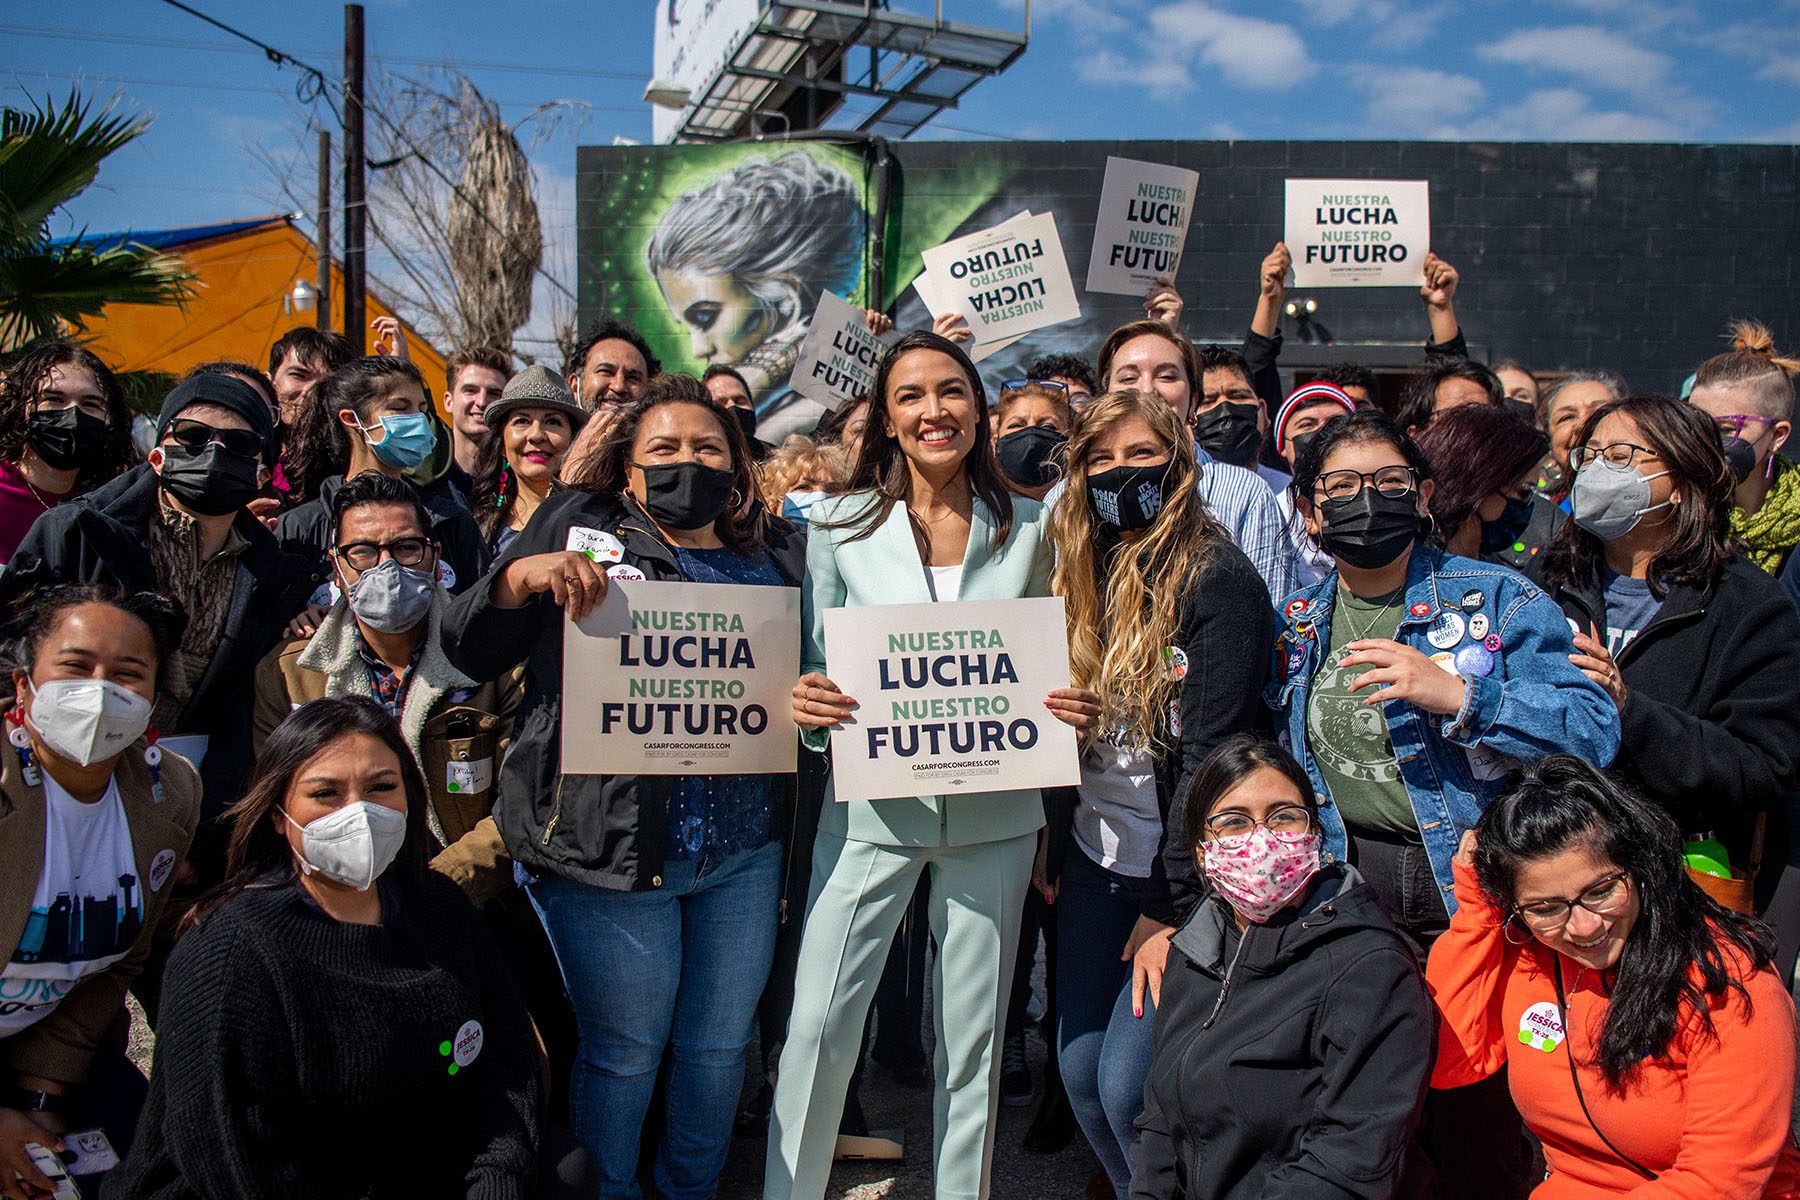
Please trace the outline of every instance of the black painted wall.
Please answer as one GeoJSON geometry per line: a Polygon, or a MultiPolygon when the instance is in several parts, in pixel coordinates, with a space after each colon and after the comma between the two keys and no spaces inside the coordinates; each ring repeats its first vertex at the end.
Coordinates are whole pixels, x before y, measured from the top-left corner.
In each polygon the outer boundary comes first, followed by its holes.
{"type": "MultiPolygon", "coordinates": [[[[1289,177],[1429,179],[1435,249],[1463,273],[1457,309],[1477,358],[1518,358],[1540,372],[1598,365],[1620,370],[1636,389],[1672,391],[1701,359],[1723,347],[1718,335],[1729,317],[1751,314],[1771,324],[1783,349],[1800,342],[1790,291],[1800,280],[1800,149],[1792,146],[1172,141],[1168,142],[896,143],[887,267],[890,296],[919,269],[912,213],[941,212],[946,197],[970,190],[967,219],[934,240],[993,224],[1024,207],[1054,211],[1077,286],[1084,276],[1094,206],[1108,154],[1178,164],[1201,172],[1200,196],[1178,283],[1188,305],[1182,327],[1199,341],[1240,339],[1254,303],[1258,264],[1282,232],[1284,180],[1289,177]]],[[[1283,364],[1303,367],[1345,357],[1398,368],[1415,362],[1426,328],[1416,293],[1402,289],[1318,289],[1294,293],[1319,300],[1318,319],[1336,345],[1302,345],[1290,318],[1283,364]]],[[[645,155],[682,155],[685,147],[583,148],[577,160],[583,319],[601,309],[589,266],[607,252],[609,232],[587,219],[594,199],[625,164],[642,171],[645,155]]],[[[1131,297],[1083,297],[1083,321],[1046,332],[991,362],[999,372],[1046,348],[1091,351],[1107,328],[1142,312],[1131,297]]],[[[928,321],[910,288],[893,306],[902,326],[928,321]]]]}

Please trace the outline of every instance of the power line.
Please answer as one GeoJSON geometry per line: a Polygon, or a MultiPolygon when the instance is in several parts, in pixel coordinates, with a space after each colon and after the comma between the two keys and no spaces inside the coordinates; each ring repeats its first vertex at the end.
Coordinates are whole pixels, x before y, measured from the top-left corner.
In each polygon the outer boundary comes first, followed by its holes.
{"type": "MultiPolygon", "coordinates": [[[[202,40],[94,32],[75,29],[36,28],[24,26],[0,25],[0,34],[116,44],[188,49],[238,54],[251,52],[250,48],[225,45],[202,40]]],[[[460,68],[559,76],[607,79],[642,83],[646,77],[640,72],[610,71],[605,69],[561,67],[538,64],[485,62],[455,60],[460,68]]],[[[380,54],[368,56],[375,62],[411,66],[443,66],[445,60],[380,54]]],[[[308,49],[297,52],[308,54],[331,54],[329,50],[308,49]]]]}
{"type": "MultiPolygon", "coordinates": [[[[20,68],[14,72],[15,77],[21,74],[47,78],[125,84],[135,86],[266,94],[277,94],[281,90],[274,84],[255,85],[195,82],[190,80],[163,80],[111,74],[54,71],[35,68],[20,68]]],[[[640,113],[642,106],[610,105],[594,105],[581,102],[585,109],[594,111],[640,113]]],[[[541,102],[487,97],[499,106],[521,108],[537,108],[541,102]]]]}
{"type": "MultiPolygon", "coordinates": [[[[478,200],[470,195],[455,181],[395,122],[379,109],[364,100],[363,111],[388,128],[391,136],[406,146],[413,156],[470,208],[496,234],[504,238],[507,234],[478,200]]],[[[260,49],[277,66],[292,65],[306,72],[316,85],[312,96],[300,95],[303,102],[327,94],[325,86],[330,81],[323,72],[248,34],[203,13],[178,0],[162,0],[167,4],[195,16],[209,24],[260,49]]],[[[571,300],[577,299],[575,292],[540,265],[534,270],[571,300]]]]}

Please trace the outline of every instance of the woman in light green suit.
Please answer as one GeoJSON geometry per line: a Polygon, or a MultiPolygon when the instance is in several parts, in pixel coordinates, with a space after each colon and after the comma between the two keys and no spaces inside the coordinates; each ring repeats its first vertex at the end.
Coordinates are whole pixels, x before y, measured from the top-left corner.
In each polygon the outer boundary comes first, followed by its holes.
{"type": "MultiPolygon", "coordinates": [[[[765,1178],[765,1200],[818,1200],[825,1191],[847,1085],[860,1050],[866,1015],[882,965],[921,871],[931,870],[930,923],[938,948],[934,983],[936,1046],[935,1175],[938,1198],[986,1196],[999,1077],[998,1032],[1003,1022],[1022,906],[1044,813],[1037,788],[839,803],[828,792],[819,830],[789,1033],[779,1064],[765,1178]]],[[[899,339],[880,364],[872,391],[874,404],[849,493],[815,505],[806,559],[804,673],[794,690],[793,712],[808,746],[823,752],[829,729],[857,707],[825,674],[823,612],[834,607],[1046,596],[1053,562],[1047,513],[1038,503],[1009,495],[993,458],[986,403],[976,370],[959,347],[922,330],[899,339]]],[[[1072,687],[1051,692],[1044,703],[1054,715],[1079,730],[1092,724],[1101,710],[1096,695],[1072,687]]]]}

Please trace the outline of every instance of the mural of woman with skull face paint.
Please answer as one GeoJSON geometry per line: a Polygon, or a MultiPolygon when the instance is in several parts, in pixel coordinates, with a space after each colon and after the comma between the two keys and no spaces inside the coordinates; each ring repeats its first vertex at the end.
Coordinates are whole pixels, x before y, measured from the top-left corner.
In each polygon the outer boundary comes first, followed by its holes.
{"type": "Polygon", "coordinates": [[[645,263],[672,314],[687,331],[692,358],[706,365],[731,365],[744,377],[757,404],[762,437],[778,440],[790,432],[802,432],[819,416],[815,408],[797,423],[781,421],[786,385],[821,289],[853,297],[862,277],[867,221],[858,184],[848,173],[797,149],[773,159],[743,162],[676,198],[660,220],[645,250],[645,263]]]}

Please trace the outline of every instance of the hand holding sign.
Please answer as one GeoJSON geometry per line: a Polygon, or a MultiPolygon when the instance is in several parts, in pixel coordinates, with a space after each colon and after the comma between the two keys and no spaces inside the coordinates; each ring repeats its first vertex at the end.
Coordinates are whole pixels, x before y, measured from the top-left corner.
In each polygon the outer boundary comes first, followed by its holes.
{"type": "Polygon", "coordinates": [[[819,672],[808,672],[799,679],[793,690],[792,712],[796,724],[810,728],[830,728],[850,716],[857,707],[857,702],[849,696],[842,694],[835,683],[819,672]]]}
{"type": "MultiPolygon", "coordinates": [[[[1098,206],[1085,290],[1095,293],[1132,295],[1156,288],[1175,278],[1191,221],[1199,174],[1193,170],[1109,156],[1098,206]]],[[[1152,319],[1167,320],[1153,310],[1152,319]]]]}
{"type": "Polygon", "coordinates": [[[1287,179],[1286,184],[1286,243],[1294,249],[1295,286],[1412,286],[1418,281],[1420,266],[1430,245],[1429,184],[1425,181],[1287,179]]]}
{"type": "Polygon", "coordinates": [[[1165,323],[1171,330],[1178,331],[1181,315],[1185,307],[1184,302],[1169,276],[1158,276],[1145,296],[1144,305],[1147,318],[1165,323]]]}
{"type": "Polygon", "coordinates": [[[923,251],[924,266],[946,308],[963,315],[979,345],[985,345],[1078,318],[1080,312],[1053,214],[1023,215],[996,226],[923,251]]]}

